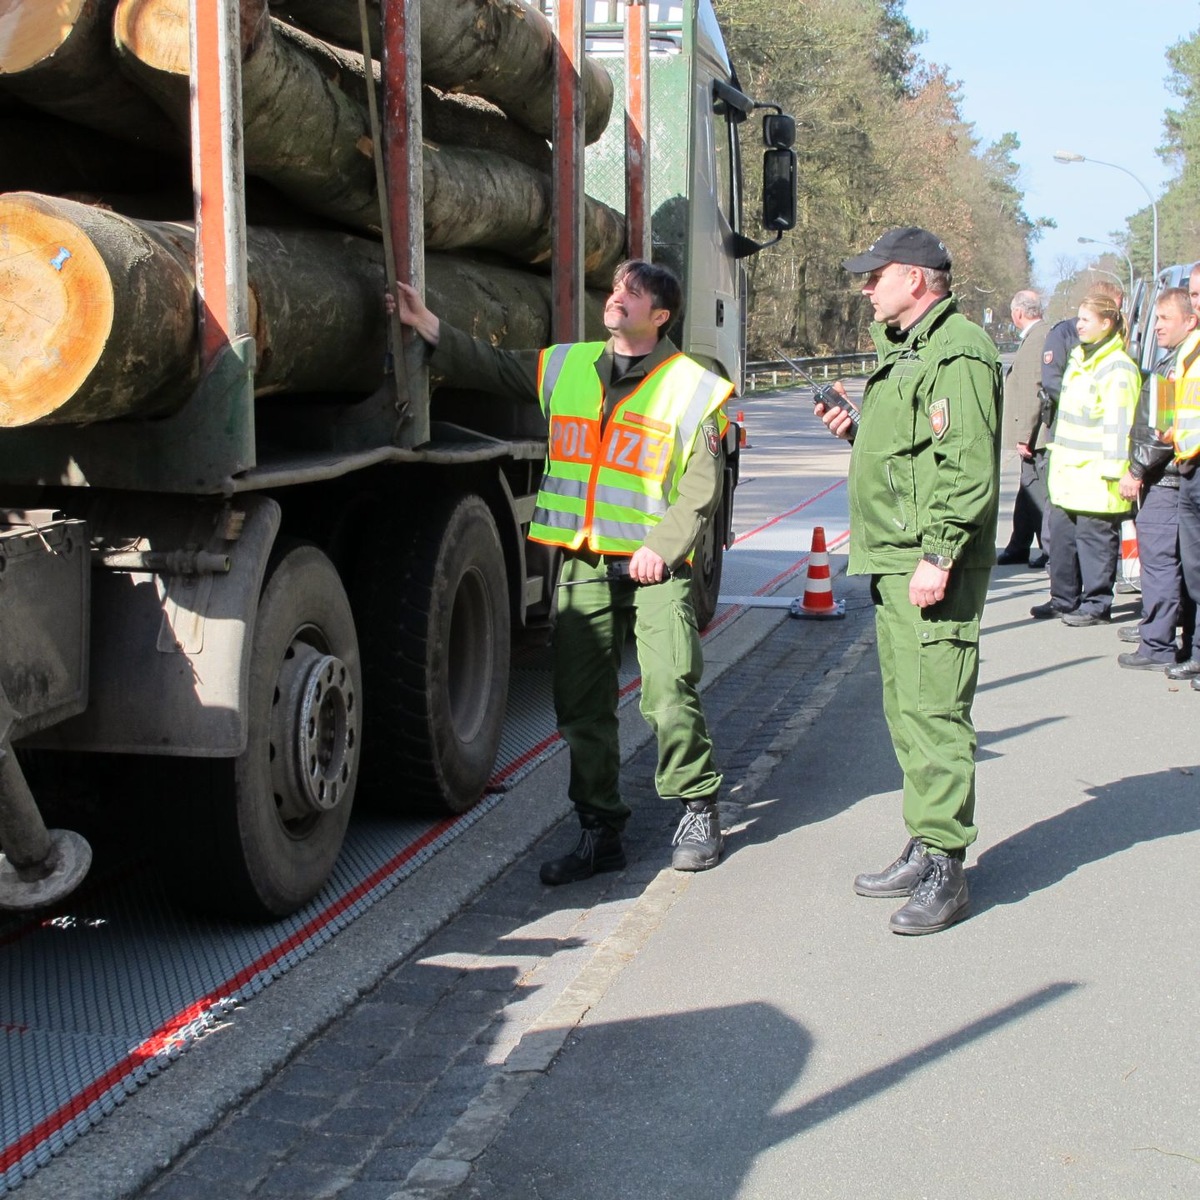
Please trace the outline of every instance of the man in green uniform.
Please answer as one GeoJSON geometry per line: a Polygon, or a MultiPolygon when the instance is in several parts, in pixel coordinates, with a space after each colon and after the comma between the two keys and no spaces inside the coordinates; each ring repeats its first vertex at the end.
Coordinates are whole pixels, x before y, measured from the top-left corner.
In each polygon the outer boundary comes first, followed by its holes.
{"type": "Polygon", "coordinates": [[[396,310],[434,348],[429,367],[452,384],[502,393],[540,404],[549,426],[547,463],[528,536],[564,551],[554,642],[554,696],[558,726],[572,756],[569,789],[581,826],[579,842],[569,854],[542,864],[541,879],[550,886],[573,882],[626,865],[621,832],[631,812],[619,793],[618,668],[630,628],[634,630],[642,679],[641,708],[658,742],[657,790],[685,807],[674,841],[673,867],[694,872],[716,866],[722,846],[717,799],[720,782],[697,689],[704,664],[690,594],[690,555],[720,499],[723,483],[723,405],[733,386],[678,351],[663,333],[682,306],[681,284],[667,268],[634,259],[618,268],[604,312],[609,341],[568,344],[530,351],[503,351],[439,321],[411,287],[400,285],[396,310]],[[612,579],[612,567],[627,563],[628,578],[612,579]]]}
{"type": "Polygon", "coordinates": [[[978,639],[997,527],[1002,376],[996,350],[984,331],[960,314],[950,290],[951,256],[939,238],[923,229],[908,227],[885,232],[866,252],[842,263],[849,272],[868,275],[862,290],[873,306],[878,365],[867,384],[857,430],[845,408],[817,407],[830,432],[853,441],[848,483],[850,514],[850,572],[871,575],[885,716],[903,775],[903,813],[910,839],[899,857],[882,872],[858,875],[853,886],[860,896],[909,897],[889,922],[896,934],[939,932],[967,914],[969,900],[964,871],[965,850],[978,836],[974,821],[976,736],[970,713],[978,676],[978,639]]]}

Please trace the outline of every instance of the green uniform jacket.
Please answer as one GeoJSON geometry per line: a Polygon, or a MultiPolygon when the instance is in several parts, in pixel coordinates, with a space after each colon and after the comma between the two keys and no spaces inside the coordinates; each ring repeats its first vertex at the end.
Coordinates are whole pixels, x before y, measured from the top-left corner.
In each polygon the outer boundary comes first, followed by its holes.
{"type": "MultiPolygon", "coordinates": [[[[539,350],[512,351],[496,348],[442,321],[439,341],[429,361],[431,369],[455,386],[480,389],[539,403],[538,384],[539,350]]],[[[662,557],[672,571],[680,565],[696,546],[705,521],[716,510],[723,492],[724,455],[714,422],[710,436],[702,437],[680,480],[678,497],[661,521],[646,536],[644,545],[662,557]]],[[[613,361],[611,342],[597,361],[596,369],[604,389],[605,416],[644,381],[647,372],[679,351],[665,336],[654,349],[617,381],[612,381],[613,361]]]]}
{"type": "Polygon", "coordinates": [[[868,381],[849,469],[850,541],[849,572],[856,574],[911,573],[924,552],[950,556],[958,567],[990,567],[994,562],[998,509],[1002,373],[996,349],[986,333],[959,313],[953,296],[939,301],[908,330],[895,330],[878,322],[871,327],[880,363],[868,381]]]}

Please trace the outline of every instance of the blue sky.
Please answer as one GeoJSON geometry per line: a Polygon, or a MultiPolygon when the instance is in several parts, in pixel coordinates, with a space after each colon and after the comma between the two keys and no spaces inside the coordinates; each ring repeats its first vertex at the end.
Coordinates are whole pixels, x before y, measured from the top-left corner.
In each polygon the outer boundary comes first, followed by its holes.
{"type": "Polygon", "coordinates": [[[1017,0],[983,5],[957,0],[904,0],[910,24],[928,36],[918,50],[924,61],[947,66],[949,77],[961,83],[963,113],[984,145],[1010,131],[1022,144],[1016,156],[1028,216],[1054,218],[1059,228],[1047,231],[1033,250],[1038,285],[1051,287],[1059,276],[1058,261],[1066,257],[1083,267],[1106,249],[1077,243],[1080,235],[1109,242],[1128,217],[1148,204],[1146,192],[1128,174],[1089,162],[1061,165],[1052,159],[1056,149],[1072,151],[1125,168],[1159,199],[1168,179],[1168,169],[1155,152],[1163,139],[1163,113],[1181,102],[1167,90],[1166,47],[1200,29],[1200,0],[1145,0],[1140,4],[1107,0],[1017,0]]]}

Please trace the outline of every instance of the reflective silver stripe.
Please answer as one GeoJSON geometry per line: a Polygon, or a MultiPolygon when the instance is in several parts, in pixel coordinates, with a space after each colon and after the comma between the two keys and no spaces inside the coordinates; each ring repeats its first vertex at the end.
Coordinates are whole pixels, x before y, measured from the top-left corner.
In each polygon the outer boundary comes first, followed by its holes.
{"type": "Polygon", "coordinates": [[[711,400],[718,385],[722,383],[719,376],[703,369],[686,407],[677,424],[680,436],[680,442],[683,447],[691,446],[699,427],[705,418],[711,400]]]}
{"type": "Polygon", "coordinates": [[[648,512],[664,510],[665,504],[658,498],[633,489],[607,485],[598,485],[595,494],[596,503],[613,504],[648,512]]]}
{"type": "Polygon", "coordinates": [[[1086,453],[1102,454],[1102,446],[1099,441],[1067,438],[1059,430],[1056,434],[1053,444],[1057,448],[1074,450],[1086,453]]]}
{"type": "Polygon", "coordinates": [[[573,345],[569,344],[559,344],[550,348],[544,360],[545,364],[542,381],[542,406],[544,412],[549,413],[552,394],[573,345]]]}
{"type": "Polygon", "coordinates": [[[573,499],[585,499],[587,494],[587,479],[571,479],[551,474],[545,474],[542,480],[538,491],[546,493],[573,499]]]}
{"type": "Polygon", "coordinates": [[[629,523],[597,518],[593,520],[592,531],[597,536],[614,539],[622,539],[640,544],[644,539],[649,529],[653,527],[650,523],[629,523]]]}
{"type": "Polygon", "coordinates": [[[539,507],[535,508],[532,525],[540,525],[548,528],[578,531],[582,526],[582,514],[570,512],[559,512],[539,507]]]}
{"type": "Polygon", "coordinates": [[[1101,364],[1096,370],[1093,378],[1098,381],[1115,372],[1125,372],[1135,376],[1139,376],[1138,369],[1131,363],[1121,358],[1101,364]]]}

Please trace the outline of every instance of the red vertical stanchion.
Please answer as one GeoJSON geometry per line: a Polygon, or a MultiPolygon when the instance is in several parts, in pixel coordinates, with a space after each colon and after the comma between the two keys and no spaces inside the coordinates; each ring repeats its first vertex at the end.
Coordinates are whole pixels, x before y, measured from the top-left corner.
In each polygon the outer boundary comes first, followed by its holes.
{"type": "Polygon", "coordinates": [[[650,164],[647,152],[647,137],[649,125],[649,21],[647,0],[627,0],[625,31],[626,127],[626,219],[628,252],[630,256],[649,260],[651,256],[650,187],[650,164]]]}
{"type": "Polygon", "coordinates": [[[581,76],[584,56],[584,0],[556,0],[554,18],[556,39],[553,147],[552,284],[553,301],[552,338],[555,343],[583,340],[584,189],[584,111],[581,76]]]}
{"type": "Polygon", "coordinates": [[[199,299],[202,370],[208,371],[227,346],[249,334],[243,172],[241,94],[241,32],[238,0],[189,0],[192,35],[191,84],[191,131],[193,189],[196,200],[196,280],[199,299]]]}
{"type": "MultiPolygon", "coordinates": [[[[383,120],[384,174],[387,182],[386,211],[394,263],[388,266],[396,279],[424,291],[424,248],[422,150],[420,18],[420,0],[392,0],[383,6],[383,70],[385,99],[383,120]]],[[[408,405],[399,438],[403,445],[419,445],[429,440],[430,424],[423,351],[415,334],[406,328],[393,346],[397,385],[408,405]]]]}

